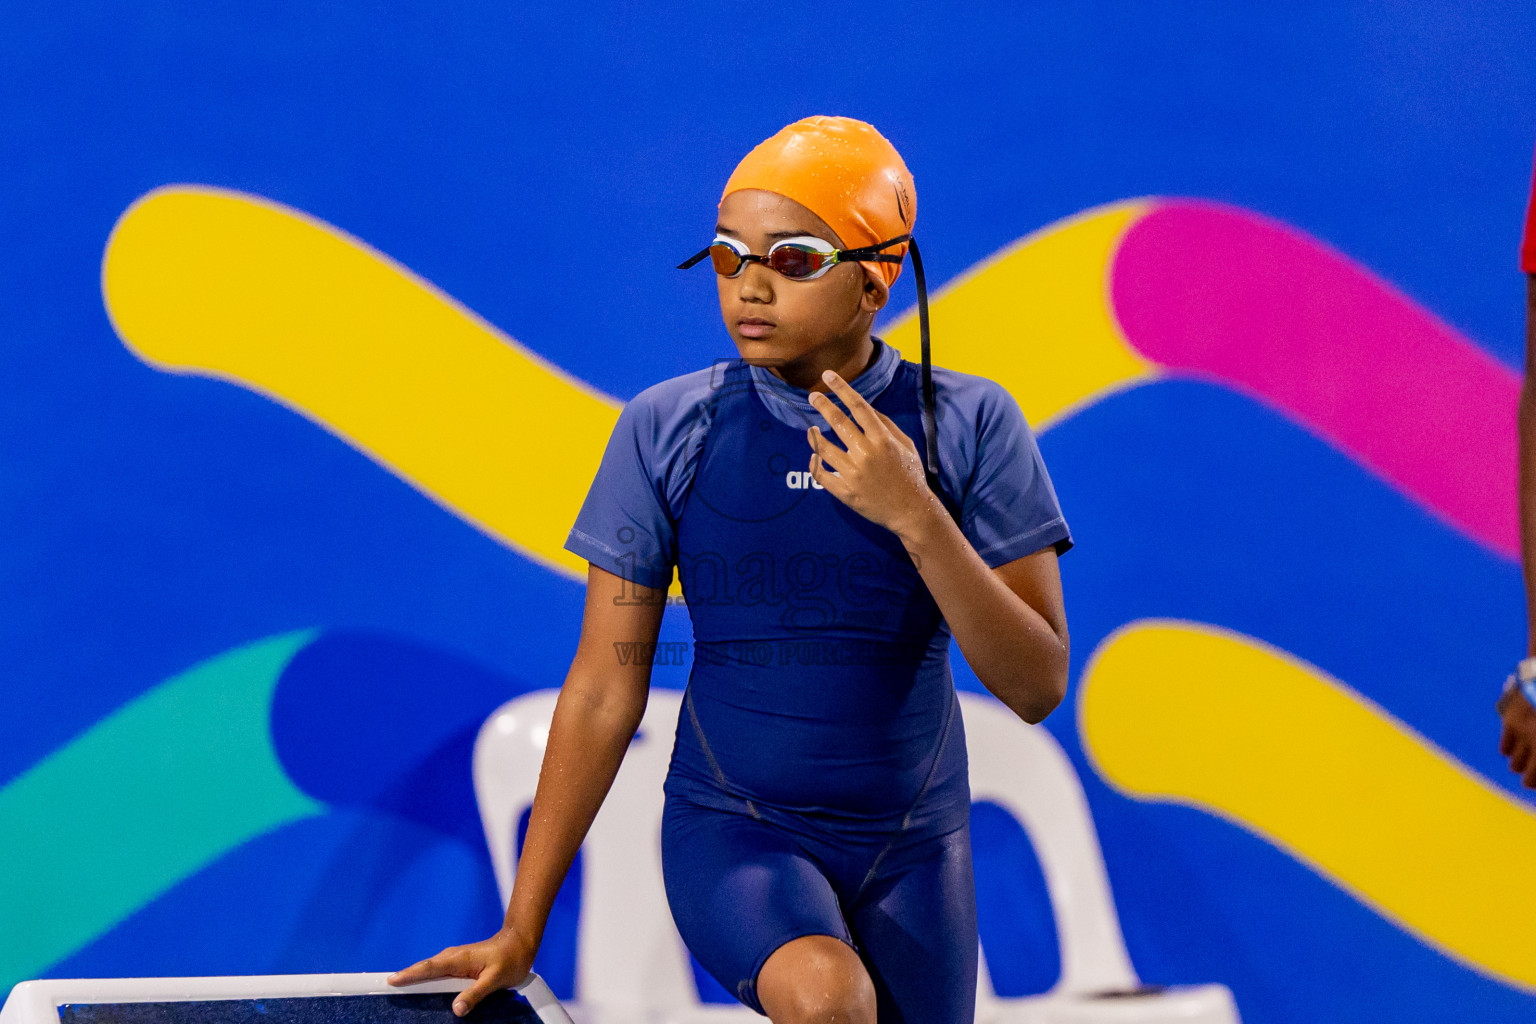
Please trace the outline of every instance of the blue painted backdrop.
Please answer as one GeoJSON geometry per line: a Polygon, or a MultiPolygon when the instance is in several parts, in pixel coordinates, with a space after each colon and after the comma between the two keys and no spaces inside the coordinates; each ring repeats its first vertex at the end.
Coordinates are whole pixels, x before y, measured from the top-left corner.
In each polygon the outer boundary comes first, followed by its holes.
{"type": "MultiPolygon", "coordinates": [[[[559,685],[575,647],[581,587],[517,557],[307,421],[246,390],[152,370],[125,350],[104,315],[98,276],[107,233],[129,202],[162,183],[199,182],[261,194],[339,226],[392,256],[568,371],[621,398],[732,351],[707,282],[670,269],[709,230],[720,185],[746,148],[800,115],[839,112],[872,121],[901,149],[918,185],[929,275],[942,282],[1035,228],[1099,203],[1143,194],[1216,198],[1292,223],[1374,270],[1513,368],[1521,362],[1521,283],[1514,260],[1536,132],[1536,9],[1521,3],[1126,5],[1105,2],[1019,6],[523,7],[491,3],[185,5],[94,2],[0,9],[0,615],[0,787],[138,695],[216,654],[299,627],[323,629],[278,681],[271,730],[289,777],[328,810],[254,839],[168,889],[46,969],[52,976],[386,970],[493,929],[500,914],[468,786],[467,744],[486,712],[523,689],[559,685]]],[[[1333,450],[1214,385],[1170,381],[1092,408],[1041,441],[1080,546],[1063,561],[1078,669],[1100,638],[1131,617],[1171,613],[1260,632],[1373,692],[1393,693],[1392,664],[1360,655],[1359,636],[1390,650],[1393,628],[1433,628],[1450,601],[1476,626],[1438,645],[1446,671],[1468,681],[1465,712],[1404,690],[1397,713],[1503,787],[1488,694],[1525,642],[1518,571],[1416,512],[1333,450]],[[1318,605],[1286,613],[1295,584],[1273,584],[1274,601],[1245,603],[1251,581],[1283,577],[1289,559],[1311,559],[1318,605]],[[1250,518],[1280,479],[1303,481],[1305,517],[1250,518]],[[1420,552],[1441,567],[1436,585],[1399,585],[1399,551],[1420,552]],[[1106,497],[1131,486],[1157,498],[1159,512],[1133,517],[1106,497]],[[1362,556],[1349,525],[1389,531],[1398,548],[1362,556]],[[1132,480],[1091,453],[1136,443],[1132,480]],[[1262,444],[1285,472],[1247,474],[1245,455],[1262,444]],[[1330,562],[1379,574],[1361,582],[1331,584],[1330,562]]],[[[1070,705],[1050,720],[1088,785],[1133,960],[1147,982],[1225,981],[1249,1021],[1522,1019],[1536,1002],[1421,945],[1267,843],[1195,810],[1138,804],[1112,793],[1083,758],[1070,705]]],[[[984,922],[999,991],[1041,991],[1055,978],[1056,952],[1027,847],[1012,822],[984,812],[977,820],[981,883],[1008,911],[984,922]]],[[[544,966],[568,980],[568,938],[556,923],[544,966]]],[[[668,635],[686,637],[686,616],[669,614],[668,635]]],[[[904,275],[891,308],[913,300],[904,275]]]]}

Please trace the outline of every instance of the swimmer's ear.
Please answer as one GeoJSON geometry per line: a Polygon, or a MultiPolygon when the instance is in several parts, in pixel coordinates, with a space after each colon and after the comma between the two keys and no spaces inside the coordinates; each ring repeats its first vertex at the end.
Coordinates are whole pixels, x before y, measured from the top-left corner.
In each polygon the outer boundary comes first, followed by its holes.
{"type": "Polygon", "coordinates": [[[889,287],[881,277],[870,272],[868,268],[861,265],[860,269],[864,276],[864,282],[861,298],[861,308],[872,313],[877,312],[882,309],[889,299],[889,287]]]}

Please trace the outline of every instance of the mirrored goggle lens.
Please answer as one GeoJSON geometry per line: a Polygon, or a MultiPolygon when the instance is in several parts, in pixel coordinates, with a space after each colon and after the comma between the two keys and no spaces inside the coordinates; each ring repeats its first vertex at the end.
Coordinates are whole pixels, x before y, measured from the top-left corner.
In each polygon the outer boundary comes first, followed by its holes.
{"type": "Polygon", "coordinates": [[[729,277],[734,276],[741,270],[744,262],[740,254],[732,247],[723,243],[717,243],[710,246],[709,253],[716,274],[729,277]]]}
{"type": "Polygon", "coordinates": [[[767,257],[767,261],[771,268],[787,278],[800,279],[811,277],[830,265],[832,257],[809,247],[796,244],[788,244],[774,248],[767,257]]]}

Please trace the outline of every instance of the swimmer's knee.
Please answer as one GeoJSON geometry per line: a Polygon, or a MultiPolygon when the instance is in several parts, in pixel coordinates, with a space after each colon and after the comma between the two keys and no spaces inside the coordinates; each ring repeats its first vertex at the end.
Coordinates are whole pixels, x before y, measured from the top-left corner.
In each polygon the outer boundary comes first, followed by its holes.
{"type": "Polygon", "coordinates": [[[876,997],[873,983],[862,961],[848,944],[830,935],[807,935],[789,941],[774,951],[758,974],[757,995],[772,1024],[876,1024],[876,997]]]}

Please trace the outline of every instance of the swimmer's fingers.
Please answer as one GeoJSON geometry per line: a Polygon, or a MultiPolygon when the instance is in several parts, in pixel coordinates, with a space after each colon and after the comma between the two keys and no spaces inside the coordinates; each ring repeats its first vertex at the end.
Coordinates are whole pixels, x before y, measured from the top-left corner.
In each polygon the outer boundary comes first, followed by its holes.
{"type": "Polygon", "coordinates": [[[402,985],[446,977],[470,979],[473,983],[457,994],[453,1002],[453,1013],[461,1017],[467,1014],[490,992],[519,983],[528,975],[536,947],[519,942],[515,932],[505,928],[489,939],[468,945],[449,947],[434,956],[386,978],[391,985],[402,985]]]}
{"type": "MultiPolygon", "coordinates": [[[[853,468],[852,458],[849,453],[829,441],[817,426],[808,427],[808,439],[812,449],[812,471],[816,471],[818,459],[833,471],[840,474],[853,468]]],[[[818,478],[818,482],[826,483],[818,478]]]]}
{"type": "Polygon", "coordinates": [[[461,991],[455,998],[453,1004],[453,1012],[458,1016],[463,1016],[470,1012],[484,997],[497,990],[507,988],[520,981],[526,976],[527,971],[522,971],[515,977],[510,976],[504,964],[496,963],[488,963],[482,969],[474,984],[461,991]]]}
{"type": "MultiPolygon", "coordinates": [[[[850,503],[850,482],[839,473],[832,472],[835,468],[822,456],[821,451],[837,451],[836,446],[820,438],[821,449],[812,453],[809,464],[812,480],[846,505],[850,503]]],[[[816,428],[811,428],[814,436],[816,428]]],[[[818,443],[813,440],[813,447],[818,443]]]]}
{"type": "MultiPolygon", "coordinates": [[[[1517,738],[1509,755],[1509,764],[1511,771],[1522,776],[1523,780],[1536,775],[1536,759],[1531,758],[1531,747],[1521,738],[1517,738]]],[[[1530,785],[1530,781],[1525,784],[1530,785]]]]}
{"type": "Polygon", "coordinates": [[[475,977],[475,972],[465,973],[468,969],[468,959],[466,947],[457,946],[446,948],[434,956],[421,961],[391,975],[386,980],[391,986],[407,985],[447,977],[475,977]]]}
{"type": "Polygon", "coordinates": [[[849,451],[862,451],[865,433],[855,421],[851,419],[825,394],[818,392],[811,392],[811,404],[827,418],[828,423],[842,440],[849,451]]]}
{"type": "Polygon", "coordinates": [[[859,429],[866,433],[873,431],[878,432],[880,424],[877,412],[855,388],[834,371],[828,370],[823,376],[830,386],[839,396],[847,407],[859,429]]]}
{"type": "Polygon", "coordinates": [[[1522,698],[1510,702],[1503,715],[1503,728],[1500,744],[1500,752],[1510,758],[1510,770],[1536,781],[1536,710],[1522,698]]]}
{"type": "Polygon", "coordinates": [[[888,416],[876,408],[874,412],[888,429],[897,443],[915,455],[918,450],[914,440],[907,434],[888,416]]]}
{"type": "Polygon", "coordinates": [[[530,971],[533,955],[532,951],[517,941],[515,933],[503,930],[490,939],[468,947],[471,972],[468,976],[474,977],[474,983],[463,990],[455,998],[452,1011],[459,1016],[465,1016],[486,996],[499,989],[506,989],[524,980],[530,971]]]}
{"type": "Polygon", "coordinates": [[[1520,733],[1513,723],[1505,721],[1502,727],[1499,748],[1500,754],[1507,758],[1514,754],[1519,743],[1520,733]]]}
{"type": "Polygon", "coordinates": [[[1516,742],[1514,750],[1510,757],[1510,767],[1513,772],[1523,774],[1531,765],[1531,748],[1523,738],[1516,742]]]}

